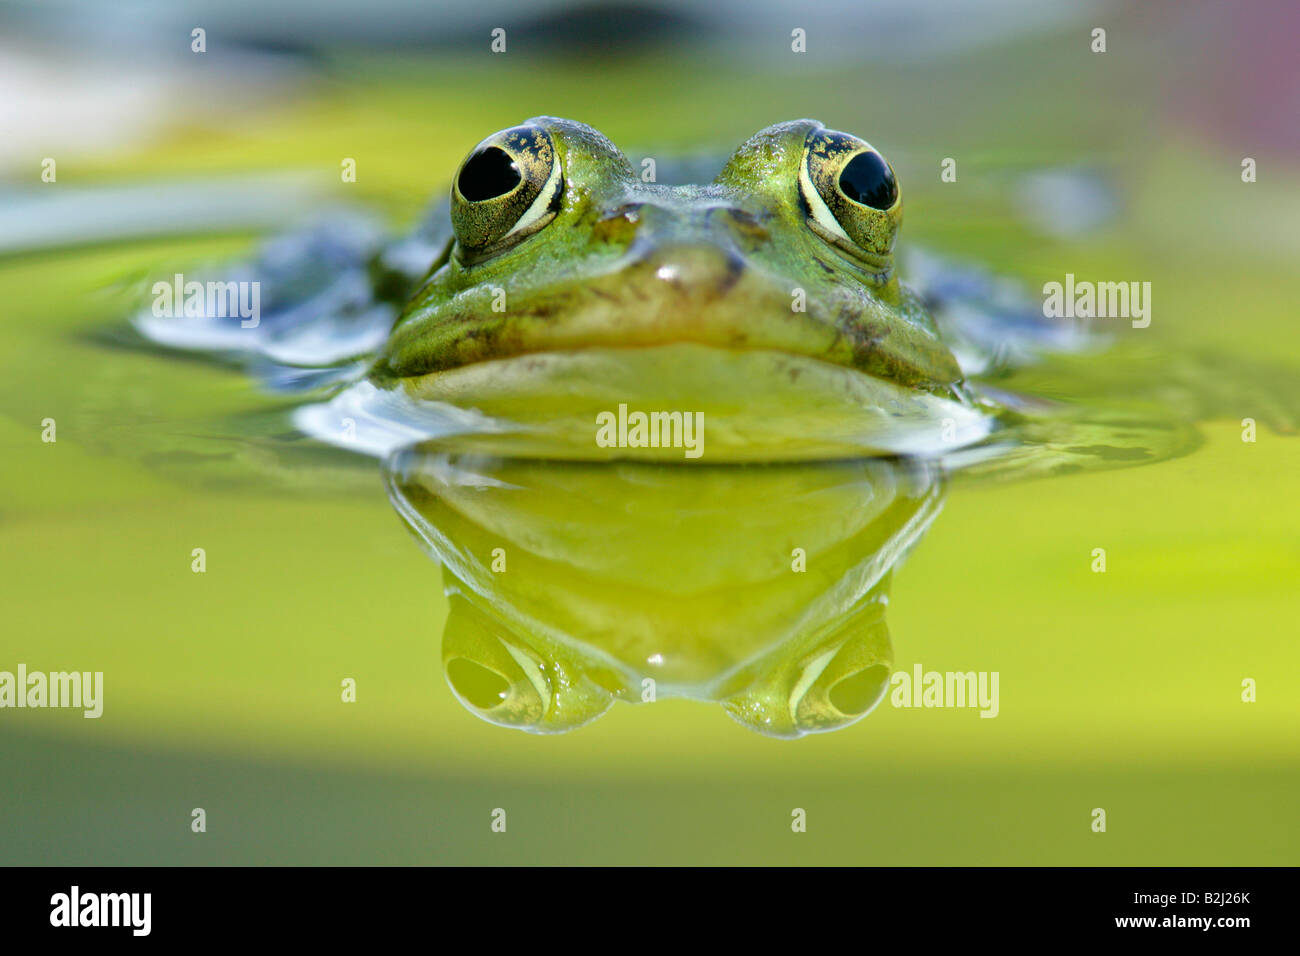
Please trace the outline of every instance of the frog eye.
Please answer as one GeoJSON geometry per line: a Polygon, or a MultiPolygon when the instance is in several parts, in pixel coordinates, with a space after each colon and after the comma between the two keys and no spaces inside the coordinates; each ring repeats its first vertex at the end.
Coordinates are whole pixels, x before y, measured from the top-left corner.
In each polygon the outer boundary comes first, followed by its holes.
{"type": "Polygon", "coordinates": [[[563,179],[557,154],[549,133],[542,127],[527,125],[503,130],[479,143],[463,161],[454,178],[451,190],[451,217],[453,228],[464,258],[477,260],[504,250],[545,226],[556,214],[563,189],[563,179]]]}
{"type": "Polygon", "coordinates": [[[568,731],[597,719],[614,704],[613,689],[602,685],[577,662],[541,652],[531,643],[528,635],[493,617],[466,597],[459,584],[453,584],[448,596],[449,611],[443,637],[442,655],[445,676],[456,697],[474,714],[491,723],[535,733],[556,733],[568,731]]]}
{"type": "Polygon", "coordinates": [[[897,201],[898,195],[897,185],[892,170],[880,154],[874,151],[858,152],[844,166],[838,180],[840,192],[850,200],[880,211],[887,211],[897,201]]]}
{"type": "Polygon", "coordinates": [[[805,143],[804,158],[800,170],[800,188],[807,210],[807,219],[809,227],[825,240],[878,268],[887,265],[901,217],[901,200],[893,170],[881,154],[865,141],[845,133],[819,128],[811,131],[805,143]]]}

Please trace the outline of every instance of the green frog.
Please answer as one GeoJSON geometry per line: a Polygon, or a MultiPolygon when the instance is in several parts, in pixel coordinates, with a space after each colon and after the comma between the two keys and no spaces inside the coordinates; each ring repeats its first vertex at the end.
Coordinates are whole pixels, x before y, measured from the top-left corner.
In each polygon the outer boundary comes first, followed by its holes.
{"type": "Polygon", "coordinates": [[[963,384],[963,371],[920,297],[900,281],[894,255],[904,202],[893,168],[867,141],[807,119],[773,125],[742,143],[709,184],[669,186],[649,180],[599,131],[566,119],[538,117],[494,134],[472,149],[452,178],[448,209],[422,240],[436,256],[395,322],[362,384],[326,409],[310,408],[299,421],[312,434],[336,441],[345,422],[366,421],[366,437],[385,452],[410,442],[413,433],[477,435],[491,451],[571,459],[805,460],[922,451],[964,445],[987,434],[991,425],[963,384]]]}
{"type": "Polygon", "coordinates": [[[375,223],[337,215],[270,240],[255,259],[227,271],[224,283],[250,281],[260,286],[261,315],[254,319],[200,309],[173,317],[142,311],[135,328],[160,345],[239,357],[271,390],[324,397],[293,412],[299,431],[330,444],[381,457],[421,440],[457,435],[464,449],[565,460],[787,461],[906,455],[940,460],[952,471],[1017,476],[1152,462],[1195,449],[1197,420],[1253,409],[1277,429],[1294,431],[1289,370],[1249,367],[1230,377],[1215,373],[1224,357],[1113,350],[1104,363],[1089,355],[1102,340],[1082,324],[1045,318],[1041,304],[981,270],[897,247],[904,199],[889,161],[865,140],[807,119],[773,125],[753,135],[694,185],[658,184],[649,159],[635,166],[604,135],[578,122],[540,116],[489,136],[472,149],[453,176],[448,196],[409,234],[392,240],[375,223]],[[993,380],[1045,359],[1077,402],[1062,405],[995,386],[993,380]]]}
{"type": "Polygon", "coordinates": [[[885,692],[892,655],[885,615],[891,572],[936,516],[948,473],[1038,474],[1155,461],[1196,447],[1194,420],[1232,408],[1197,365],[1180,381],[1162,354],[1150,375],[1110,362],[1076,379],[1092,402],[1063,406],[987,386],[993,374],[1044,353],[1069,357],[1091,340],[969,272],[913,258],[907,273],[923,277],[923,294],[899,281],[901,190],[889,161],[865,140],[806,119],[770,126],[743,142],[705,185],[662,185],[592,127],[542,116],[491,135],[472,149],[453,176],[448,198],[411,234],[395,241],[339,220],[274,240],[243,273],[259,281],[265,310],[255,323],[211,314],[136,321],[143,333],[164,344],[244,355],[266,385],[319,398],[293,412],[301,432],[333,444],[382,457],[391,501],[417,539],[441,564],[450,608],[442,649],[448,683],[468,709],[491,722],[541,733],[564,732],[596,718],[615,702],[681,697],[716,702],[741,723],[764,734],[789,737],[847,726],[875,706],[885,692]]]}

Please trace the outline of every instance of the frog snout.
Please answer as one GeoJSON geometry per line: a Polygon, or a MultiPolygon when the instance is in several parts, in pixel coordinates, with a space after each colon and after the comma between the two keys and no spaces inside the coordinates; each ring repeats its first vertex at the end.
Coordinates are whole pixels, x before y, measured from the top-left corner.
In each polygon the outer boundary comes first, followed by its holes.
{"type": "Polygon", "coordinates": [[[653,203],[643,203],[636,208],[637,229],[635,238],[628,251],[632,266],[652,279],[669,283],[674,286],[724,291],[738,281],[747,267],[747,259],[741,251],[731,230],[731,220],[723,206],[685,211],[653,203]]]}
{"type": "Polygon", "coordinates": [[[641,250],[634,249],[635,267],[652,278],[680,288],[709,289],[717,293],[724,292],[741,279],[746,267],[745,259],[735,250],[713,242],[697,240],[671,240],[666,242],[646,243],[641,250]]]}

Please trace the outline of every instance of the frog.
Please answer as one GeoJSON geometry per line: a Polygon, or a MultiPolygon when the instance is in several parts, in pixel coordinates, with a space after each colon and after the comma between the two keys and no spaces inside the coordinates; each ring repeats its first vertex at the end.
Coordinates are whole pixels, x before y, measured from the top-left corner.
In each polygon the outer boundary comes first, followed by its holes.
{"type": "Polygon", "coordinates": [[[441,565],[447,608],[442,661],[451,692],[475,716],[530,733],[562,733],[592,722],[614,705],[678,697],[718,704],[739,723],[766,736],[791,738],[848,727],[880,703],[889,681],[893,650],[885,617],[893,571],[935,520],[951,476],[1024,476],[1147,463],[1185,453],[1200,442],[1192,421],[1221,410],[1199,366],[1179,381],[1162,355],[1159,374],[1129,375],[1130,364],[1106,362],[1091,404],[1069,406],[987,385],[1007,369],[1055,354],[1091,362],[1093,339],[988,285],[983,274],[933,259],[910,260],[923,288],[903,282],[902,191],[892,165],[868,140],[809,119],[777,123],[744,140],[702,183],[659,183],[592,126],[542,115],[486,136],[455,168],[445,198],[404,237],[335,219],[275,239],[242,274],[261,280],[268,309],[255,326],[208,314],[162,322],[143,314],[136,327],[154,342],[237,356],[270,389],[307,397],[291,414],[303,435],[380,459],[389,500],[424,550],[441,565]],[[637,416],[666,416],[668,441],[637,439],[637,416]],[[601,441],[612,416],[618,441],[601,441]],[[1140,401],[1134,381],[1156,397],[1140,401]]]}
{"type": "Polygon", "coordinates": [[[225,279],[260,283],[263,309],[258,322],[207,313],[161,318],[143,309],[134,328],[152,343],[235,359],[271,391],[309,397],[290,416],[300,433],[324,443],[381,459],[416,441],[454,435],[482,451],[572,460],[647,459],[680,462],[819,460],[875,455],[925,456],[968,476],[1019,477],[1154,462],[1193,451],[1201,442],[1194,423],[1250,404],[1279,432],[1294,433],[1289,369],[1250,365],[1229,377],[1214,374],[1224,357],[1108,350],[1106,362],[1092,358],[1108,341],[1081,323],[1049,319],[1040,302],[985,270],[898,244],[904,196],[891,162],[865,139],[809,119],[778,123],[757,132],[701,176],[655,176],[644,159],[639,170],[603,133],[576,121],[541,115],[489,135],[466,153],[441,200],[407,234],[395,236],[365,217],[330,215],[270,239],[253,259],[226,270],[225,279]],[[1046,361],[1074,384],[1072,405],[1006,389],[997,380],[1046,361]],[[637,430],[656,415],[668,419],[667,444],[637,430]],[[677,424],[693,418],[703,426],[690,448],[677,424]],[[1264,383],[1245,397],[1240,382],[1264,383]]]}
{"type": "Polygon", "coordinates": [[[882,453],[913,453],[939,443],[962,446],[985,436],[992,428],[922,298],[900,279],[895,253],[904,201],[893,166],[870,142],[808,118],[775,124],[749,137],[733,152],[710,183],[667,186],[637,172],[625,154],[595,128],[570,120],[541,115],[492,134],[472,148],[453,175],[441,227],[429,230],[424,247],[439,246],[357,388],[325,409],[308,408],[299,419],[304,430],[330,441],[342,422],[401,423],[377,448],[386,453],[409,441],[412,430],[479,436],[485,450],[571,459],[644,458],[659,460],[811,460],[882,453]],[[704,434],[691,455],[673,418],[665,436],[636,434],[636,416],[694,416],[704,434]],[[619,414],[619,441],[600,441],[595,424],[619,414]]]}

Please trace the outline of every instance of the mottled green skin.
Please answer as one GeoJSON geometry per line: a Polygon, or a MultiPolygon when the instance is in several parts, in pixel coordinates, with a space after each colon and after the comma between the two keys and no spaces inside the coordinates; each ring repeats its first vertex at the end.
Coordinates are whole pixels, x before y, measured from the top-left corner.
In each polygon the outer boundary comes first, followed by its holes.
{"type": "Polygon", "coordinates": [[[807,145],[823,128],[813,120],[800,120],[764,129],[741,146],[712,184],[674,187],[642,182],[625,156],[597,130],[568,120],[542,117],[527,122],[549,131],[565,179],[554,218],[515,244],[484,257],[466,253],[462,235],[404,310],[370,376],[381,386],[478,362],[532,353],[693,343],[734,350],[766,349],[823,360],[908,386],[948,396],[962,374],[919,299],[896,279],[891,252],[902,206],[853,221],[849,233],[871,244],[853,255],[815,229],[798,183],[807,145]],[[795,311],[796,289],[803,289],[807,311],[795,311]],[[497,290],[504,290],[504,311],[493,311],[497,290]]]}

